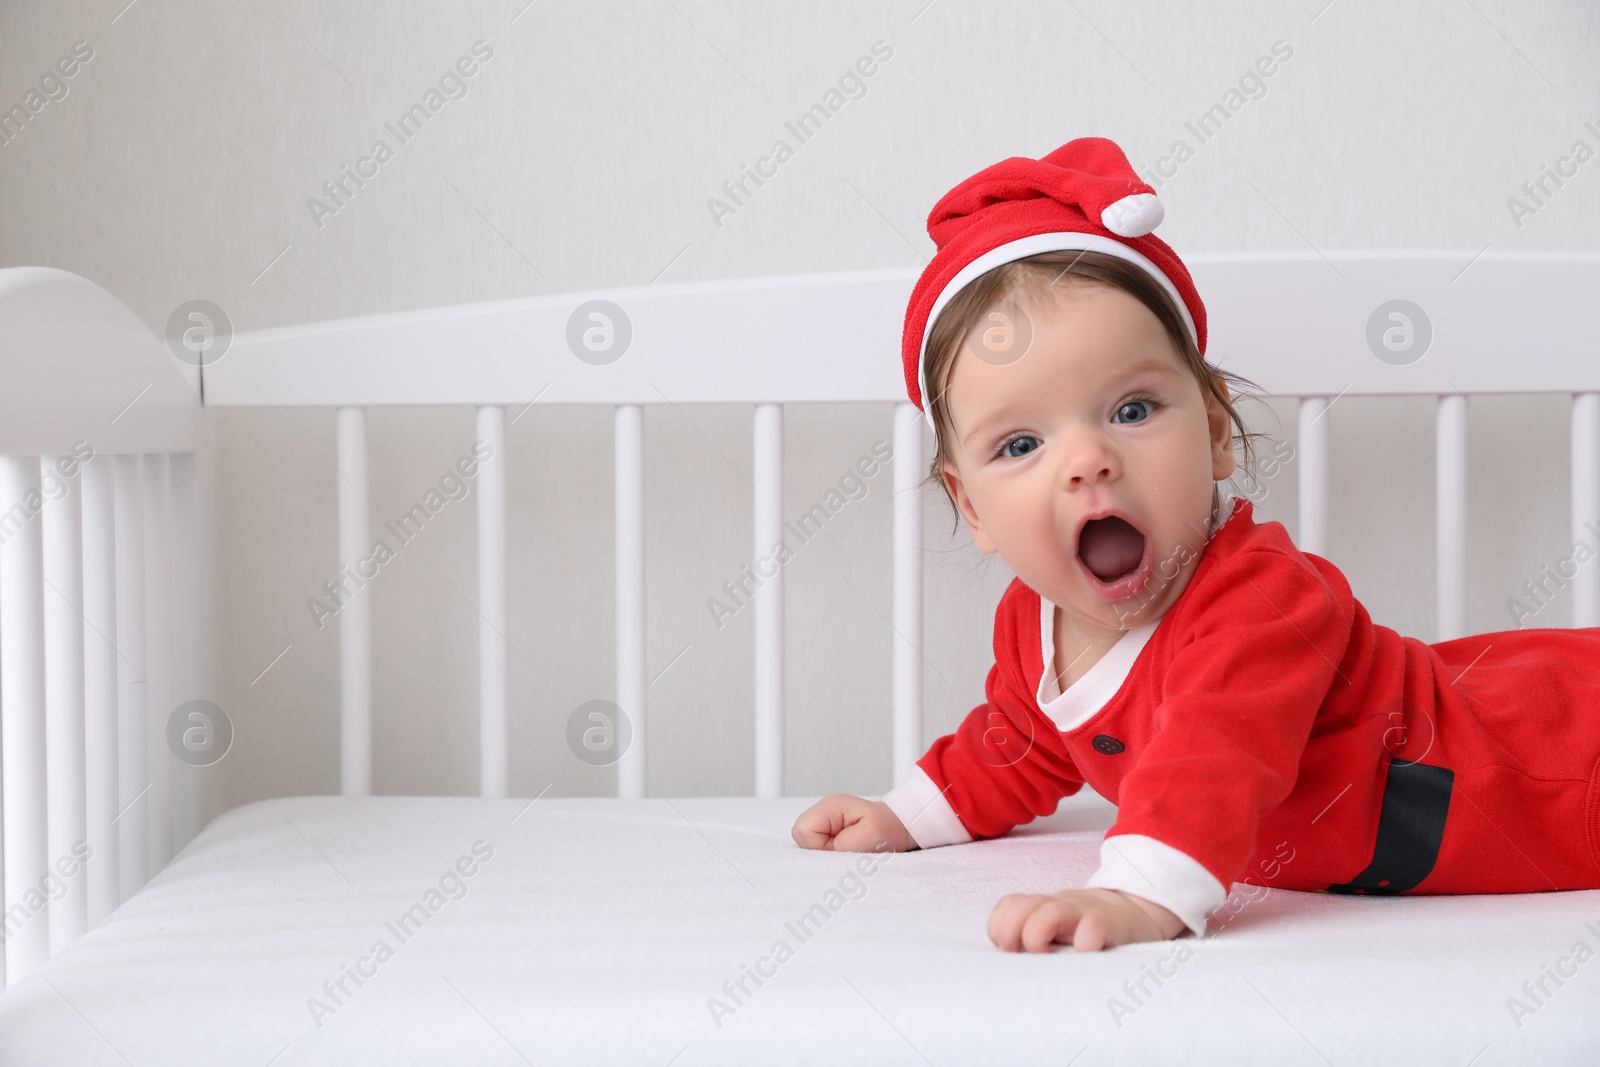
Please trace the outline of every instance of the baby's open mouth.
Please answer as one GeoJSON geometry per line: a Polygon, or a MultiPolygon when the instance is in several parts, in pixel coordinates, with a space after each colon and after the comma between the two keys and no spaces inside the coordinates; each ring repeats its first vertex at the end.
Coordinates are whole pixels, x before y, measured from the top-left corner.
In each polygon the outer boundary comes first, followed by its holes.
{"type": "Polygon", "coordinates": [[[1111,583],[1128,575],[1140,566],[1145,554],[1146,547],[1144,534],[1118,515],[1088,521],[1082,529],[1079,537],[1078,554],[1089,571],[1103,582],[1111,583]]]}

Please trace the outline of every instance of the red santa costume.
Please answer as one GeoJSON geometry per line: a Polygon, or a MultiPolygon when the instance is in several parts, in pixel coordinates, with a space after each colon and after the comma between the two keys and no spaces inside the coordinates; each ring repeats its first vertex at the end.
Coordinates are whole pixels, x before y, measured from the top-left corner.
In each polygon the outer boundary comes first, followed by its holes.
{"type": "MultiPolygon", "coordinates": [[[[1430,645],[1373,622],[1333,563],[1297,549],[1279,522],[1256,523],[1252,503],[1223,492],[1199,561],[1182,593],[1161,618],[1127,631],[1085,675],[1060,693],[1054,680],[1054,605],[1016,579],[998,603],[986,697],[953,733],[937,739],[906,779],[883,798],[923,848],[996,836],[1044,814],[1087,784],[1119,807],[1087,886],[1124,890],[1167,907],[1198,935],[1235,881],[1279,888],[1346,893],[1495,893],[1600,888],[1600,629],[1530,629],[1477,635],[1430,645]]],[[[1148,231],[1161,220],[1160,204],[1111,141],[1085,137],[1039,159],[1011,158],[968,179],[940,200],[928,222],[939,251],[914,289],[906,320],[905,359],[908,394],[922,405],[926,332],[943,304],[971,279],[1000,263],[1050,249],[1092,248],[1140,263],[1175,296],[1203,353],[1205,313],[1182,261],[1148,231]]]]}

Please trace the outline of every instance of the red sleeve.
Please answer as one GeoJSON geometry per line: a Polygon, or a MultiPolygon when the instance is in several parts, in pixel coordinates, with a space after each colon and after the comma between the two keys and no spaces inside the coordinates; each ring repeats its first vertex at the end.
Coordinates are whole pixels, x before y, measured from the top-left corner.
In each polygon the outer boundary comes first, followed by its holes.
{"type": "Polygon", "coordinates": [[[1056,732],[1039,711],[1022,664],[1022,643],[1031,634],[1037,648],[1038,636],[1022,620],[1039,617],[1039,603],[1016,581],[997,607],[994,636],[995,661],[985,683],[986,701],[973,709],[953,733],[939,737],[917,763],[939,789],[972,837],[995,837],[1037,817],[1053,814],[1060,800],[1081,790],[1084,781],[1056,732]]]}
{"type": "Polygon", "coordinates": [[[1335,591],[1311,562],[1275,551],[1244,552],[1223,562],[1207,582],[1207,601],[1193,605],[1189,633],[1182,637],[1167,673],[1150,740],[1119,786],[1118,818],[1106,835],[1143,834],[1194,857],[1226,888],[1241,874],[1255,850],[1259,819],[1285,799],[1294,786],[1315,717],[1333,684],[1349,684],[1337,670],[1350,636],[1353,617],[1347,590],[1335,591]]]}

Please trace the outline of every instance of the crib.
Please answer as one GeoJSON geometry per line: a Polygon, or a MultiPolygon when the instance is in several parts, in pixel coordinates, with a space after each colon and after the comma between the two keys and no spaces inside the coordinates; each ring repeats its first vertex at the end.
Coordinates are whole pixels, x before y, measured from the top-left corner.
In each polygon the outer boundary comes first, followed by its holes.
{"type": "MultiPolygon", "coordinates": [[[[786,796],[784,574],[780,567],[755,599],[754,798],[647,796],[643,409],[652,404],[720,403],[752,408],[755,553],[782,538],[783,415],[791,404],[868,401],[892,405],[893,477],[893,780],[902,780],[923,750],[923,609],[921,481],[929,454],[922,414],[905,401],[897,347],[913,271],[866,271],[640,287],[432,308],[237,334],[222,357],[180,359],[121,302],[89,281],[59,270],[24,266],[0,277],[0,789],[5,927],[0,1063],[593,1063],[1184,1062],[1593,1062],[1600,1053],[1600,989],[1576,943],[1600,948],[1600,891],[1502,897],[1356,898],[1236,886],[1207,937],[1076,955],[1012,956],[992,950],[982,925],[999,895],[1082,884],[1115,808],[1086,789],[1052,816],[990,842],[868,860],[795,848],[788,826],[814,798],[786,796]],[[508,601],[509,543],[504,464],[484,464],[477,481],[479,796],[372,796],[372,615],[359,595],[340,610],[340,796],[265,798],[199,825],[202,774],[173,754],[171,708],[202,698],[206,639],[194,608],[216,546],[196,507],[197,417],[202,405],[336,408],[340,574],[361,574],[369,547],[366,412],[375,405],[472,405],[477,439],[504,453],[508,421],[552,403],[614,408],[616,701],[632,732],[617,762],[616,800],[508,795],[508,601]]],[[[1346,394],[1436,397],[1437,607],[1435,642],[1466,634],[1466,529],[1487,496],[1468,491],[1467,416],[1473,394],[1530,392],[1571,396],[1571,536],[1600,524],[1600,371],[1584,310],[1600,285],[1600,255],[1429,252],[1196,255],[1188,260],[1209,309],[1211,360],[1298,404],[1299,547],[1327,554],[1330,407],[1346,394]]],[[[1600,567],[1573,574],[1573,625],[1600,626],[1600,567]]]]}

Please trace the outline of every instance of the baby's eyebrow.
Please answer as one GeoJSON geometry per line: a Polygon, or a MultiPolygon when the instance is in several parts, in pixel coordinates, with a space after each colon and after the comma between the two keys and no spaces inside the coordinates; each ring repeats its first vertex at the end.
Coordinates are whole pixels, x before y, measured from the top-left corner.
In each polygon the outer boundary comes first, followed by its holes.
{"type": "Polygon", "coordinates": [[[1145,372],[1165,373],[1176,376],[1179,372],[1169,361],[1154,357],[1146,357],[1136,361],[1129,365],[1118,369],[1118,376],[1122,376],[1145,372]]]}
{"type": "Polygon", "coordinates": [[[991,425],[1001,423],[1013,417],[1011,410],[1008,406],[978,420],[960,440],[963,445],[969,443],[973,437],[990,430],[991,425]]]}

